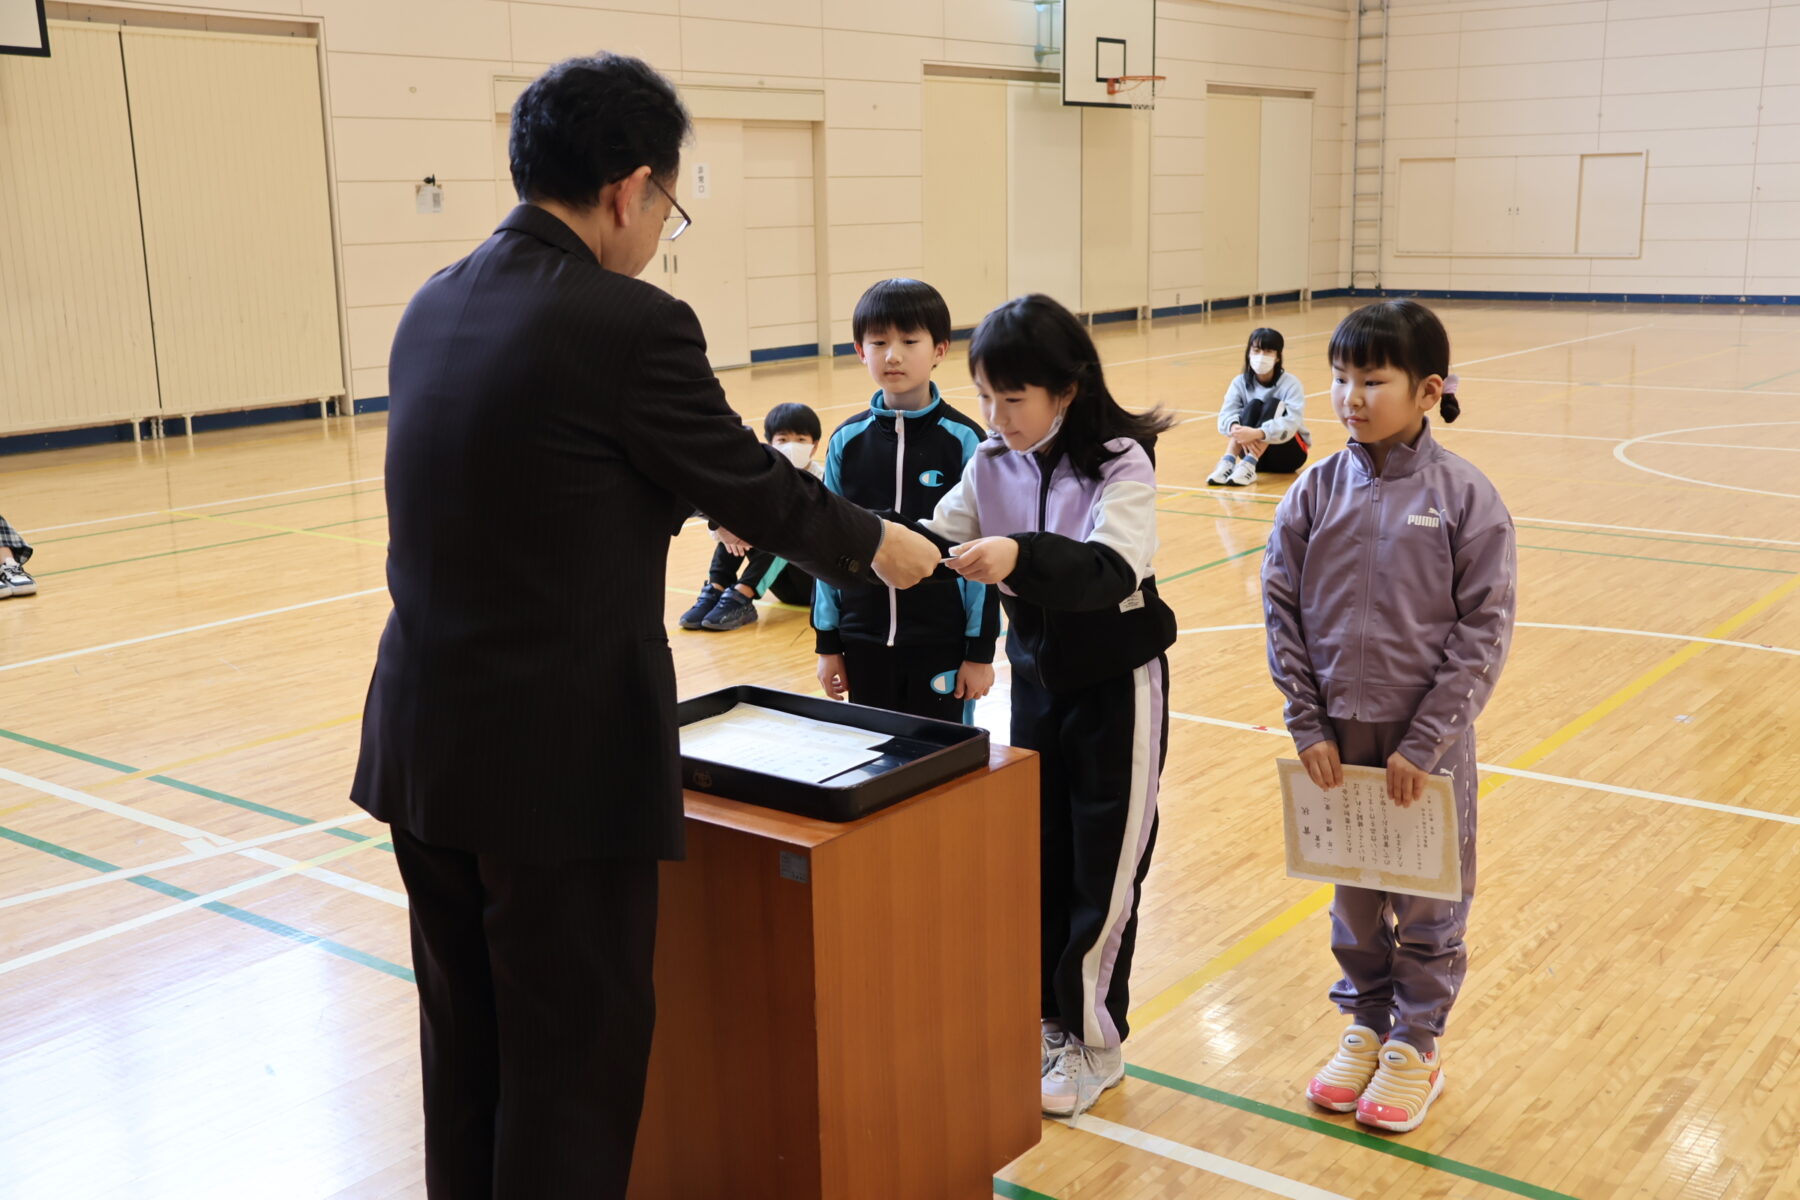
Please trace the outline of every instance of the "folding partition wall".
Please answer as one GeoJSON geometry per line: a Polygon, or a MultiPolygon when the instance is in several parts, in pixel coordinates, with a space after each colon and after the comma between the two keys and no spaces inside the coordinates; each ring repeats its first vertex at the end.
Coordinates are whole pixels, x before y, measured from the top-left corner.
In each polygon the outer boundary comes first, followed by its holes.
{"type": "Polygon", "coordinates": [[[57,22],[50,59],[0,59],[0,415],[0,434],[321,400],[344,393],[343,357],[316,41],[304,39],[57,22]]]}

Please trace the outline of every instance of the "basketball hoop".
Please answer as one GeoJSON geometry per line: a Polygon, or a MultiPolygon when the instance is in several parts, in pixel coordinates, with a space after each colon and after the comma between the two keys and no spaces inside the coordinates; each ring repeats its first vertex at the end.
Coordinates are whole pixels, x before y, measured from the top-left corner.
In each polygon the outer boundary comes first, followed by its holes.
{"type": "MultiPolygon", "coordinates": [[[[1165,75],[1120,75],[1106,78],[1107,94],[1113,96],[1128,92],[1134,92],[1144,84],[1157,82],[1167,79],[1165,75]]],[[[1130,98],[1130,106],[1135,110],[1146,111],[1154,108],[1155,89],[1151,88],[1144,92],[1141,97],[1135,96],[1130,98]]]]}

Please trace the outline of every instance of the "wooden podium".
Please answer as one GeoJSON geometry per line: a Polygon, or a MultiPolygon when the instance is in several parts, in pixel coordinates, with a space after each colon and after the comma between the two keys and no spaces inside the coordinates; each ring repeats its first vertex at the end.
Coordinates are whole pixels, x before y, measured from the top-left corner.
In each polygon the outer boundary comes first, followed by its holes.
{"type": "Polygon", "coordinates": [[[987,767],[850,824],[826,823],[690,792],[686,796],[688,859],[663,865],[656,975],[658,1022],[629,1195],[644,1200],[928,1200],[992,1196],[992,1174],[1039,1142],[1041,1122],[1037,1084],[1039,994],[1038,761],[1033,753],[995,746],[987,767]]]}

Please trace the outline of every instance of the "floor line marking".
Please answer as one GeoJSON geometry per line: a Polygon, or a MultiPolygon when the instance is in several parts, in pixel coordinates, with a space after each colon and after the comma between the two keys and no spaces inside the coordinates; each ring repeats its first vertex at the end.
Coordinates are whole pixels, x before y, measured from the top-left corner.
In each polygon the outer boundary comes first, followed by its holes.
{"type": "MultiPolygon", "coordinates": [[[[1747,385],[1716,387],[1681,385],[1656,385],[1587,381],[1572,383],[1567,380],[1520,379],[1516,378],[1462,376],[1463,381],[1469,382],[1586,388],[1632,389],[1659,391],[1717,394],[1740,394],[1757,385],[1747,385]]],[[[1760,390],[1753,394],[1759,396],[1783,396],[1800,397],[1800,391],[1760,390]]]]}
{"type": "Polygon", "coordinates": [[[290,534],[376,547],[386,550],[389,543],[385,540],[377,540],[327,532],[319,530],[277,526],[259,522],[246,521],[230,517],[206,514],[181,514],[174,510],[164,510],[171,515],[191,515],[202,520],[284,534],[290,534]]]}
{"type": "MultiPolygon", "coordinates": [[[[1489,768],[1491,774],[1502,775],[1480,790],[1483,797],[1542,760],[1686,662],[1710,647],[1703,642],[1685,646],[1660,664],[1644,672],[1507,764],[1504,769],[1489,768]]],[[[1145,1025],[1164,1015],[1207,982],[1256,953],[1305,918],[1307,905],[1316,905],[1315,911],[1329,902],[1330,885],[1318,889],[1260,929],[1218,955],[1137,1010],[1152,1014],[1146,1019],[1132,1018],[1134,1025],[1145,1025]],[[1179,994],[1173,1003],[1162,1003],[1170,994],[1179,994]]],[[[1795,575],[1705,633],[1707,638],[1723,638],[1800,587],[1800,574],[1795,575]]],[[[1168,716],[1213,724],[1227,724],[1210,718],[1195,718],[1171,711],[1168,716]]],[[[1255,732],[1274,732],[1269,726],[1242,725],[1255,732]]],[[[1742,810],[1742,815],[1755,815],[1759,810],[1742,810]]],[[[1697,807],[1709,802],[1689,801],[1697,807]]],[[[1610,790],[1611,785],[1604,785],[1595,790],[1610,790]]]]}
{"type": "Polygon", "coordinates": [[[67,800],[84,807],[109,814],[184,839],[199,839],[211,844],[223,844],[232,840],[222,835],[211,833],[190,825],[88,794],[80,790],[37,778],[0,766],[0,778],[41,794],[67,800]]]}
{"type": "Polygon", "coordinates": [[[1126,1064],[1127,1076],[1212,1102],[1407,1161],[1534,1200],[1576,1200],[1566,1194],[1422,1150],[1399,1140],[1368,1133],[1347,1124],[1340,1124],[1214,1088],[1136,1064],[1126,1064]]]}
{"type": "Polygon", "coordinates": [[[208,846],[186,854],[135,867],[114,868],[101,874],[62,884],[0,898],[0,909],[14,907],[135,877],[245,851],[301,836],[330,831],[346,824],[373,819],[367,812],[358,812],[335,818],[240,841],[208,846]]]}
{"type": "MultiPolygon", "coordinates": [[[[1768,643],[1759,643],[1713,638],[1695,635],[1599,626],[1535,622],[1516,622],[1518,627],[1525,628],[1602,633],[1687,642],[1697,642],[1800,657],[1800,649],[1778,646],[1768,643]]],[[[1266,627],[1261,623],[1249,623],[1178,629],[1178,636],[1208,633],[1262,630],[1266,627]]]]}
{"type": "MultiPolygon", "coordinates": [[[[1800,541],[1695,531],[1632,526],[1515,515],[1515,524],[1534,523],[1578,528],[1665,535],[1795,547],[1800,547],[1800,541]]],[[[1257,493],[1241,494],[1235,490],[1186,486],[1175,484],[1157,484],[1158,491],[1189,492],[1208,496],[1219,501],[1270,506],[1279,504],[1281,498],[1257,493]]]]}
{"type": "Polygon", "coordinates": [[[1701,432],[1719,429],[1764,428],[1772,426],[1800,425],[1800,421],[1773,421],[1713,425],[1662,431],[1662,433],[1648,434],[1622,441],[1614,446],[1612,455],[1620,462],[1636,470],[1687,484],[1780,498],[1800,499],[1800,493],[1774,491],[1729,484],[1664,471],[1635,461],[1627,453],[1632,447],[1641,444],[1679,444],[1657,442],[1657,438],[1670,434],[1701,432]]]}
{"type": "Polygon", "coordinates": [[[32,667],[222,627],[386,592],[386,586],[381,586],[261,611],[85,648],[7,664],[0,665],[0,673],[32,667]]]}
{"type": "Polygon", "coordinates": [[[1140,1130],[1095,1117],[1090,1113],[1080,1118],[1074,1128],[1129,1146],[1146,1151],[1219,1177],[1241,1183],[1289,1200],[1352,1200],[1349,1197],[1140,1130]]]}
{"type": "Polygon", "coordinates": [[[91,945],[164,921],[192,910],[217,904],[221,901],[275,881],[364,851],[378,843],[371,841],[342,846],[312,858],[205,893],[198,894],[172,905],[0,962],[0,975],[7,974],[91,945]]]}
{"type": "MultiPolygon", "coordinates": [[[[1516,767],[1482,762],[1477,764],[1480,771],[1493,775],[1551,783],[1576,789],[1594,791],[1784,824],[1800,826],[1800,816],[1759,809],[1730,805],[1607,783],[1532,771],[1516,767]]],[[[1169,718],[1246,732],[1253,732],[1286,738],[1288,734],[1285,727],[1261,725],[1171,711],[1169,718]]]]}
{"type": "Polygon", "coordinates": [[[137,770],[89,785],[95,788],[116,786],[123,783],[166,773],[173,770],[209,761],[307,734],[343,725],[359,719],[363,714],[359,711],[354,713],[193,756],[155,767],[137,770]]]}
{"type": "MultiPolygon", "coordinates": [[[[1323,910],[1332,901],[1333,889],[1329,884],[1312,888],[1304,897],[1211,958],[1198,969],[1165,989],[1129,1013],[1128,1022],[1134,1033],[1163,1018],[1203,987],[1248,959],[1309,918],[1323,910]]],[[[1176,719],[1185,715],[1170,711],[1168,715],[1176,719]]]]}
{"type": "Polygon", "coordinates": [[[1566,340],[1514,351],[1453,363],[1452,369],[1460,374],[1461,369],[1468,366],[1514,357],[1560,347],[1624,334],[1652,327],[1654,321],[1635,326],[1566,340]]]}
{"type": "Polygon", "coordinates": [[[379,481],[385,476],[376,476],[302,488],[232,498],[184,506],[176,510],[160,509],[48,526],[38,526],[33,529],[34,534],[64,529],[84,527],[116,521],[168,514],[172,512],[186,516],[191,509],[217,507],[249,501],[306,493],[379,481]]]}

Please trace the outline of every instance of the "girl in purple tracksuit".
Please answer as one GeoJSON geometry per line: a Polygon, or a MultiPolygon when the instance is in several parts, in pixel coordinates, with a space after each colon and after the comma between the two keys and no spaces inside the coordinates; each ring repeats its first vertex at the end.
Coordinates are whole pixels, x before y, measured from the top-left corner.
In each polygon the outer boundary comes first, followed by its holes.
{"type": "Polygon", "coordinates": [[[1404,298],[1359,308],[1339,323],[1330,343],[1333,407],[1352,437],[1347,450],[1320,461],[1290,489],[1278,510],[1262,569],[1270,671],[1286,698],[1285,721],[1312,781],[1323,788],[1341,785],[1343,763],[1386,768],[1389,797],[1404,806],[1420,797],[1428,773],[1453,774],[1461,834],[1462,900],[1452,902],[1339,885],[1332,906],[1332,950],[1344,975],[1329,996],[1352,1021],[1333,1057],[1308,1084],[1311,1101],[1372,1126],[1402,1132],[1417,1128],[1444,1085],[1436,1045],[1466,972],[1465,930],[1476,877],[1476,751],[1473,723],[1488,699],[1507,655],[1514,621],[1516,572],[1513,521],[1494,487],[1471,463],[1437,445],[1425,414],[1436,405],[1447,423],[1459,415],[1446,332],[1433,312],[1404,298]]]}
{"type": "Polygon", "coordinates": [[[972,582],[997,584],[1009,621],[1013,745],[1039,751],[1041,796],[1042,1104],[1047,1115],[1072,1115],[1120,1081],[1138,904],[1157,829],[1157,792],[1167,733],[1167,649],[1175,640],[1175,616],[1158,597],[1151,560],[1157,545],[1152,445],[1170,422],[1162,413],[1130,414],[1110,397],[1093,341],[1073,314],[1046,296],[1028,295],[994,309],[973,333],[968,359],[991,434],[923,528],[947,548],[950,569],[972,582]]]}

